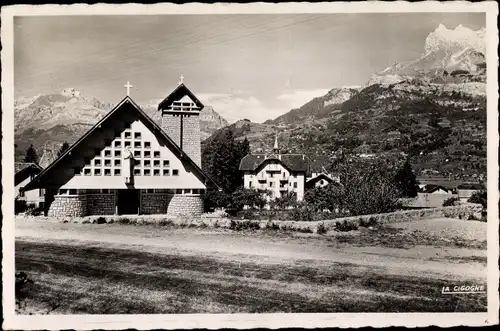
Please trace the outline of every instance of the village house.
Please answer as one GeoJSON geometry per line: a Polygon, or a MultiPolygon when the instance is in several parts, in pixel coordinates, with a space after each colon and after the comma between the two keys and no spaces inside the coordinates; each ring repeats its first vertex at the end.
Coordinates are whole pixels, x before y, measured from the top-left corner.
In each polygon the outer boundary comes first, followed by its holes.
{"type": "Polygon", "coordinates": [[[44,190],[40,189],[28,191],[24,191],[23,188],[38,174],[43,170],[37,163],[16,162],[15,165],[15,199],[25,202],[27,207],[31,205],[35,207],[39,207],[43,208],[44,204],[44,190]]]}
{"type": "Polygon", "coordinates": [[[467,201],[473,194],[482,190],[483,189],[485,189],[484,185],[483,185],[479,183],[464,183],[462,184],[457,186],[458,196],[462,201],[467,201]]]}
{"type": "Polygon", "coordinates": [[[278,145],[278,141],[276,137],[272,154],[247,154],[241,161],[239,169],[243,174],[245,188],[266,190],[270,192],[269,200],[281,197],[282,195],[290,193],[296,194],[297,201],[303,200],[307,184],[311,187],[324,186],[336,180],[333,176],[321,172],[316,168],[311,168],[312,161],[306,156],[302,154],[295,154],[281,153],[278,145]]]}
{"type": "Polygon", "coordinates": [[[203,194],[208,190],[218,188],[201,169],[201,152],[199,114],[204,106],[184,84],[181,77],[178,87],[157,106],[160,117],[159,124],[151,119],[129,96],[131,84],[126,84],[127,96],[121,101],[93,127],[48,166],[25,187],[26,192],[42,188],[46,190],[46,213],[50,216],[69,216],[137,214],[198,215],[204,211],[203,194]]]}

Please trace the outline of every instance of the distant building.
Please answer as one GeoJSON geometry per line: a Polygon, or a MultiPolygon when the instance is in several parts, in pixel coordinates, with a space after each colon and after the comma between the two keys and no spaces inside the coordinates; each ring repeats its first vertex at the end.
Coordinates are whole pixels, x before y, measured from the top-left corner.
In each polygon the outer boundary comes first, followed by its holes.
{"type": "Polygon", "coordinates": [[[23,188],[38,174],[43,170],[39,165],[34,163],[16,162],[15,165],[15,198],[22,201],[25,201],[28,206],[32,204],[36,207],[44,208],[44,190],[40,189],[28,191],[24,191],[23,188]]]}
{"type": "Polygon", "coordinates": [[[478,192],[483,189],[485,189],[483,185],[479,183],[463,183],[465,184],[458,185],[457,189],[458,193],[458,197],[463,201],[467,201],[474,193],[478,192]]]}
{"type": "Polygon", "coordinates": [[[53,152],[53,150],[49,148],[44,148],[44,150],[39,162],[40,167],[45,168],[49,165],[57,158],[57,154],[53,152]]]}
{"type": "Polygon", "coordinates": [[[273,153],[269,154],[247,154],[241,161],[239,170],[243,172],[244,184],[244,188],[268,190],[272,193],[270,199],[281,197],[284,194],[292,192],[296,194],[298,202],[303,200],[307,182],[312,188],[319,185],[323,186],[338,180],[331,175],[324,173],[318,165],[320,163],[313,161],[303,154],[282,154],[278,146],[278,141],[276,136],[273,153]]]}
{"type": "Polygon", "coordinates": [[[158,123],[149,117],[130,97],[128,91],[131,85],[127,82],[127,96],[123,99],[93,127],[57,158],[24,187],[27,192],[36,189],[46,189],[46,211],[49,216],[68,216],[142,214],[200,215],[204,210],[202,193],[218,187],[205,174],[201,168],[201,155],[199,114],[204,106],[181,81],[177,88],[158,105],[158,111],[161,116],[158,123]]]}

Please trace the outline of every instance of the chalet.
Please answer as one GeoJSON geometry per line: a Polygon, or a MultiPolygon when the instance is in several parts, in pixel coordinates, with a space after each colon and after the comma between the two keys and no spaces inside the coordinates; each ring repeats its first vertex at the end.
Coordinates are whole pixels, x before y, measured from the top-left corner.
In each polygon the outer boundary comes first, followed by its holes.
{"type": "Polygon", "coordinates": [[[485,188],[482,184],[478,183],[464,183],[457,186],[458,196],[462,201],[466,201],[475,193],[480,191],[485,188]]]}
{"type": "Polygon", "coordinates": [[[44,193],[43,189],[32,190],[30,191],[24,191],[23,188],[38,174],[43,170],[37,163],[15,162],[15,198],[22,201],[26,201],[26,205],[33,205],[36,207],[43,207],[44,199],[44,193]]]}
{"type": "Polygon", "coordinates": [[[282,154],[278,147],[278,140],[276,138],[272,154],[247,154],[241,161],[239,170],[243,172],[244,182],[244,187],[247,188],[266,190],[271,192],[271,199],[277,198],[287,193],[295,193],[298,201],[303,200],[307,182],[313,187],[326,185],[336,179],[330,175],[324,173],[319,166],[312,167],[313,161],[303,154],[282,154]]]}
{"type": "Polygon", "coordinates": [[[25,191],[42,188],[46,190],[46,213],[50,216],[68,216],[142,214],[193,215],[201,214],[204,210],[203,195],[206,190],[216,189],[217,185],[210,180],[201,169],[201,155],[199,114],[204,106],[182,82],[182,76],[181,81],[175,90],[158,105],[159,119],[158,123],[151,119],[132,99],[129,95],[131,85],[127,82],[127,96],[123,99],[93,127],[42,171],[25,187],[25,191]]]}

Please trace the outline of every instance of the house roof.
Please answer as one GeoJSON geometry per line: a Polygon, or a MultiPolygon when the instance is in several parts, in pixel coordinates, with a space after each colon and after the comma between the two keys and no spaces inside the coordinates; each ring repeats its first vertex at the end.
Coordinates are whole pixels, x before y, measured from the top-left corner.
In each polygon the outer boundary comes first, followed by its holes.
{"type": "Polygon", "coordinates": [[[451,189],[444,186],[431,184],[428,184],[427,186],[426,184],[422,190],[422,192],[427,193],[432,193],[440,189],[444,190],[445,191],[450,191],[451,189]]]}
{"type": "Polygon", "coordinates": [[[158,106],[158,110],[166,109],[168,107],[175,101],[176,101],[182,98],[183,96],[188,95],[200,109],[200,110],[204,108],[204,106],[198,98],[182,83],[181,84],[177,86],[177,88],[168,95],[164,100],[160,102],[158,106]]]}
{"type": "Polygon", "coordinates": [[[241,160],[239,170],[244,171],[254,171],[259,167],[265,162],[271,160],[276,160],[282,164],[291,171],[306,172],[308,171],[308,159],[304,155],[300,154],[281,154],[280,156],[272,154],[271,155],[261,154],[248,154],[241,160]]]}
{"type": "Polygon", "coordinates": [[[219,186],[209,177],[201,169],[154,121],[128,96],[126,96],[109,112],[88,131],[79,139],[59,156],[48,166],[41,172],[29,183],[25,186],[25,190],[29,190],[37,187],[41,181],[65,156],[69,154],[98,128],[102,126],[105,122],[125,104],[128,103],[132,105],[135,110],[139,113],[140,117],[152,126],[153,126],[154,130],[160,133],[173,147],[173,152],[186,161],[192,166],[197,173],[201,175],[205,182],[213,185],[214,187],[219,188],[219,186]]]}
{"type": "Polygon", "coordinates": [[[309,167],[309,171],[312,173],[321,173],[326,172],[325,166],[328,166],[330,162],[330,158],[328,156],[324,155],[318,155],[320,156],[315,156],[310,158],[309,167]]]}
{"type": "Polygon", "coordinates": [[[309,179],[306,181],[306,185],[313,185],[317,182],[321,180],[325,180],[329,182],[330,183],[336,182],[335,180],[326,174],[324,173],[320,173],[320,174],[314,177],[309,179]]]}
{"type": "Polygon", "coordinates": [[[462,184],[461,184],[457,187],[458,189],[467,190],[479,190],[484,188],[484,186],[479,183],[464,183],[462,184]]]}
{"type": "Polygon", "coordinates": [[[42,169],[39,165],[35,163],[25,162],[15,162],[15,174],[16,174],[26,169],[31,167],[35,168],[39,170],[43,170],[42,169]]]}

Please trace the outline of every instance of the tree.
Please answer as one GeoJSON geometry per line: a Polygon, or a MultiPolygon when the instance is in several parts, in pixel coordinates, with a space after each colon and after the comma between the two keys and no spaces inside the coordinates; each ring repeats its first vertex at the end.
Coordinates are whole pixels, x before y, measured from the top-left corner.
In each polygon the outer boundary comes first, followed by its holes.
{"type": "Polygon", "coordinates": [[[478,203],[482,205],[484,207],[482,208],[487,208],[487,191],[483,189],[479,191],[473,193],[467,201],[467,202],[474,203],[478,203]]]}
{"type": "Polygon", "coordinates": [[[282,210],[285,209],[296,206],[297,204],[297,196],[296,192],[288,192],[281,194],[281,196],[272,200],[270,204],[272,209],[282,210]]]}
{"type": "Polygon", "coordinates": [[[266,197],[270,196],[270,192],[266,190],[244,188],[242,185],[233,192],[232,197],[232,206],[237,209],[241,210],[245,205],[251,208],[255,208],[262,209],[266,205],[267,201],[266,197]]]}
{"type": "Polygon", "coordinates": [[[37,163],[38,161],[38,156],[35,149],[32,144],[31,144],[27,150],[26,151],[24,159],[24,162],[31,163],[37,163]]]}
{"type": "Polygon", "coordinates": [[[418,183],[414,172],[408,158],[403,165],[396,173],[395,178],[395,182],[397,187],[400,191],[403,197],[416,197],[418,193],[418,183]]]}
{"type": "Polygon", "coordinates": [[[202,156],[202,164],[203,170],[227,193],[233,193],[237,188],[243,184],[243,177],[239,170],[239,166],[242,158],[249,153],[250,147],[247,138],[242,142],[236,141],[232,130],[229,129],[216,137],[204,146],[202,156]]]}
{"type": "Polygon", "coordinates": [[[70,147],[68,143],[68,142],[65,141],[61,146],[58,152],[57,153],[58,158],[61,155],[70,147]]]}

